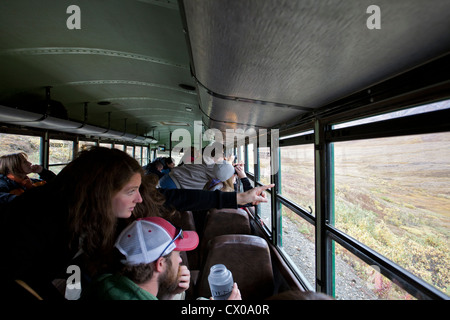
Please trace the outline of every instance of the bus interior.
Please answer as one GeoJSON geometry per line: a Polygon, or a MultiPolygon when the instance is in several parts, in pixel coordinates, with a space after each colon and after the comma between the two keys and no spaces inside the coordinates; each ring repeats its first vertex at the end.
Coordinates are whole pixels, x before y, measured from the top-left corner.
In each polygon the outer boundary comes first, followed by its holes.
{"type": "MultiPolygon", "coordinates": [[[[201,150],[214,139],[205,134],[242,137],[242,144],[233,138],[227,149],[243,162],[253,186],[276,184],[265,193],[270,202],[245,209],[210,209],[199,248],[189,265],[199,271],[194,294],[205,294],[205,271],[207,265],[228,257],[230,265],[237,264],[233,272],[241,281],[246,299],[264,299],[272,295],[295,290],[323,293],[336,299],[448,299],[450,279],[449,267],[450,181],[450,0],[345,1],[329,0],[124,0],[92,1],[19,0],[0,2],[0,131],[3,155],[7,144],[18,149],[17,136],[38,137],[37,160],[55,173],[71,160],[84,143],[123,148],[144,165],[161,156],[179,157],[175,151],[182,141],[201,150]],[[55,158],[56,149],[66,142],[70,144],[67,159],[55,158]],[[411,149],[418,140],[422,143],[419,149],[411,149]]],[[[182,223],[192,226],[193,212],[186,212],[182,223]]]]}

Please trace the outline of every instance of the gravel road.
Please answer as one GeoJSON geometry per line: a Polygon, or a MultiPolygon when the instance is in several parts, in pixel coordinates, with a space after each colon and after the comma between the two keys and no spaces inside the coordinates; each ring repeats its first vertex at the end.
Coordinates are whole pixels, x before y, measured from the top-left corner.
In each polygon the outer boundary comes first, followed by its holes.
{"type": "MultiPolygon", "coordinates": [[[[312,286],[315,287],[315,255],[314,244],[299,231],[295,223],[287,219],[283,219],[283,247],[312,286]]],[[[357,276],[351,266],[337,256],[335,259],[336,285],[335,293],[338,300],[362,300],[377,299],[376,295],[370,291],[366,282],[357,276]]]]}

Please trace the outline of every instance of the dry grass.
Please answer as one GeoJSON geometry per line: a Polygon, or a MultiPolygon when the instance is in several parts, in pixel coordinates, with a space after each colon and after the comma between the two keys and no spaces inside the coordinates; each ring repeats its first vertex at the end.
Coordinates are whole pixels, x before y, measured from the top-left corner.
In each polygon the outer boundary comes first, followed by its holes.
{"type": "MultiPolygon", "coordinates": [[[[450,228],[450,133],[441,133],[422,136],[413,136],[338,143],[335,148],[335,225],[356,239],[369,246],[444,292],[450,295],[450,249],[449,244],[450,228]]],[[[282,154],[282,193],[304,207],[314,206],[314,186],[313,153],[302,151],[282,154]]],[[[384,298],[404,298],[398,291],[388,286],[381,291],[384,298]]],[[[362,270],[364,267],[353,266],[362,270]]],[[[360,275],[368,274],[365,270],[360,275]]],[[[349,253],[337,252],[342,255],[349,253]]],[[[348,261],[355,259],[348,257],[348,261]]]]}

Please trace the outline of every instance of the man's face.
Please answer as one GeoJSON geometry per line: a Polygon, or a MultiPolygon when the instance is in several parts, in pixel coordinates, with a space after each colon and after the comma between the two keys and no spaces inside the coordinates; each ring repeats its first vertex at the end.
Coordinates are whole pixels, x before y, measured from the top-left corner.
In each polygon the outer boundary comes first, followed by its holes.
{"type": "Polygon", "coordinates": [[[160,275],[159,280],[159,287],[158,296],[160,295],[172,293],[176,289],[178,288],[178,275],[180,264],[182,261],[179,251],[173,251],[170,255],[166,260],[166,268],[163,274],[160,275]]]}

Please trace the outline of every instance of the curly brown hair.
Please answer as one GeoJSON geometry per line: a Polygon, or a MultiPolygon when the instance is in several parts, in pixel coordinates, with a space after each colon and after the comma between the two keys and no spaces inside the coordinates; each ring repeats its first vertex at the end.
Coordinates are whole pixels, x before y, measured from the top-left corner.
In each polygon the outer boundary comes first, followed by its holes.
{"type": "Polygon", "coordinates": [[[81,241],[81,247],[88,256],[93,256],[105,250],[110,250],[113,246],[118,218],[113,214],[111,198],[137,173],[144,175],[142,168],[136,160],[123,151],[99,147],[93,147],[79,153],[78,157],[66,166],[54,180],[52,185],[60,191],[67,199],[69,211],[68,222],[72,246],[79,246],[81,241]]]}

